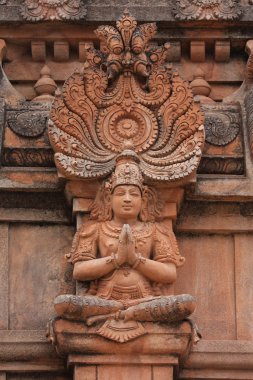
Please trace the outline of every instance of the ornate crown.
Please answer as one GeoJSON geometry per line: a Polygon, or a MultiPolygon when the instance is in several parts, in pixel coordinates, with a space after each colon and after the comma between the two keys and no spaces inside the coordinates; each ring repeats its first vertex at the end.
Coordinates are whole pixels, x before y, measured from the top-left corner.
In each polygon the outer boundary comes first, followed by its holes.
{"type": "Polygon", "coordinates": [[[137,154],[133,151],[129,149],[125,149],[116,159],[116,167],[111,177],[111,192],[115,189],[116,186],[123,185],[133,185],[138,186],[142,191],[143,178],[139,168],[139,159],[137,154]]]}

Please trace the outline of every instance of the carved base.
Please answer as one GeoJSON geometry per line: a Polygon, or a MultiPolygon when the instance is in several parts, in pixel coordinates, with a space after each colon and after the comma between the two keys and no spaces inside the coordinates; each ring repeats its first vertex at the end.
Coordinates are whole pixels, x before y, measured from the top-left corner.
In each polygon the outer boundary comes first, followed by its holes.
{"type": "Polygon", "coordinates": [[[143,324],[147,333],[134,339],[124,343],[119,343],[105,338],[97,334],[100,325],[93,327],[87,327],[84,323],[67,321],[62,319],[57,319],[52,326],[51,338],[53,338],[56,349],[59,355],[68,357],[68,366],[74,366],[74,379],[100,380],[105,379],[129,380],[131,375],[139,379],[151,379],[168,380],[173,378],[173,368],[186,358],[190,350],[192,341],[192,331],[191,324],[187,321],[171,325],[148,323],[143,324]]]}

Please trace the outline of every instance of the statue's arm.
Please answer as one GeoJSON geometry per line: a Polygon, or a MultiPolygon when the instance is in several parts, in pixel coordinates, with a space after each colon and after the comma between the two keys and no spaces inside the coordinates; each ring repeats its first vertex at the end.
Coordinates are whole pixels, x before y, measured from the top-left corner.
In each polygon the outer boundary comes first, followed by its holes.
{"type": "Polygon", "coordinates": [[[106,257],[104,258],[100,258],[94,259],[87,261],[80,261],[75,263],[74,265],[73,276],[74,280],[85,281],[89,281],[97,279],[102,277],[115,270],[115,266],[112,258],[110,257],[106,257]]]}
{"type": "Polygon", "coordinates": [[[147,278],[153,282],[168,284],[174,283],[176,280],[176,268],[175,264],[171,263],[163,263],[148,259],[140,259],[138,264],[136,268],[137,271],[141,273],[147,278]]]}
{"type": "Polygon", "coordinates": [[[184,258],[180,255],[177,244],[175,236],[172,230],[170,232],[165,226],[156,224],[156,227],[154,232],[153,241],[154,241],[153,246],[152,259],[146,259],[136,252],[131,255],[135,257],[135,262],[133,259],[132,267],[141,273],[150,280],[155,282],[167,284],[172,284],[176,279],[177,274],[176,272],[176,268],[184,263],[184,258]]]}
{"type": "Polygon", "coordinates": [[[127,258],[127,250],[126,245],[124,240],[124,236],[122,236],[116,253],[112,253],[111,256],[102,257],[98,257],[98,225],[94,223],[87,227],[84,232],[80,231],[75,243],[75,247],[72,254],[72,263],[74,264],[73,277],[75,280],[84,281],[89,281],[97,279],[102,277],[108,274],[114,270],[119,268],[122,264],[126,262],[127,258]]]}

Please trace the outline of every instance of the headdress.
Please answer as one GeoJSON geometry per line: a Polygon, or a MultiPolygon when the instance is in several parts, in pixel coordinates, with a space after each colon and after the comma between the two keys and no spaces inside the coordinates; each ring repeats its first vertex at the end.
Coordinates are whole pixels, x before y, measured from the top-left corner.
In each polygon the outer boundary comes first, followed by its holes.
{"type": "Polygon", "coordinates": [[[140,161],[137,154],[133,150],[125,149],[116,159],[116,166],[115,170],[111,176],[110,185],[111,183],[111,191],[113,191],[116,186],[123,185],[134,185],[139,187],[142,192],[143,178],[139,166],[140,161]]]}
{"type": "Polygon", "coordinates": [[[52,106],[48,128],[50,140],[55,151],[55,159],[56,165],[61,174],[70,179],[95,179],[106,178],[113,173],[111,180],[113,188],[119,184],[132,182],[141,188],[142,174],[147,181],[175,182],[194,173],[199,163],[204,140],[203,114],[194,99],[188,84],[166,63],[168,44],[160,47],[148,45],[156,30],[155,23],[138,26],[136,20],[126,11],[123,15],[117,22],[115,26],[101,26],[95,31],[101,42],[100,52],[90,47],[86,51],[86,60],[83,72],[75,72],[65,83],[61,94],[57,94],[52,106]],[[131,142],[133,148],[129,149],[122,147],[125,142],[131,142]]]}

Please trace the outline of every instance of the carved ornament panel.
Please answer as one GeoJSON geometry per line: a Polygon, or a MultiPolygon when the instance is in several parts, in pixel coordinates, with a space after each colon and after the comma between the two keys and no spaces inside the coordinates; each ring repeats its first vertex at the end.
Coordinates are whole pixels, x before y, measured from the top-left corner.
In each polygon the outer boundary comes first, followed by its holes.
{"type": "Polygon", "coordinates": [[[58,20],[65,20],[63,21],[72,20],[78,20],[83,19],[86,15],[87,11],[85,6],[81,0],[24,0],[20,10],[20,12],[24,19],[33,22],[51,20],[51,21],[58,20]]]}
{"type": "Polygon", "coordinates": [[[174,7],[174,14],[176,19],[181,20],[235,20],[239,18],[242,12],[238,0],[231,0],[227,1],[219,0],[176,0],[174,7]]]}
{"type": "Polygon", "coordinates": [[[14,111],[8,112],[7,121],[8,125],[12,131],[20,136],[25,137],[37,137],[43,134],[46,128],[49,111],[47,110],[42,110],[29,108],[27,109],[17,109],[14,111]]]}
{"type": "Polygon", "coordinates": [[[53,150],[50,148],[3,148],[3,152],[1,162],[3,166],[12,167],[54,167],[53,150]]]}
{"type": "Polygon", "coordinates": [[[209,144],[219,146],[224,146],[228,144],[234,140],[237,136],[240,130],[242,123],[240,113],[240,111],[237,106],[225,106],[221,105],[219,106],[202,106],[202,109],[205,113],[205,129],[206,135],[205,139],[209,144]]]}

